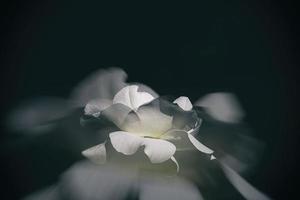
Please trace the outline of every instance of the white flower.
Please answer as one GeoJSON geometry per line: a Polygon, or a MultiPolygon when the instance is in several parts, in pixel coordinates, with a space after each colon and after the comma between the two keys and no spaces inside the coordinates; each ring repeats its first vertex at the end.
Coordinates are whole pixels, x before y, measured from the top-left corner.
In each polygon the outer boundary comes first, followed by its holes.
{"type": "MultiPolygon", "coordinates": [[[[201,152],[211,155],[211,159],[214,159],[212,150],[197,140],[193,135],[201,123],[201,119],[197,119],[193,125],[187,128],[185,123],[187,119],[181,116],[173,116],[174,113],[165,114],[160,109],[159,102],[155,102],[155,98],[150,93],[144,92],[140,92],[138,85],[131,85],[123,88],[116,94],[110,104],[105,106],[102,100],[92,100],[85,106],[85,114],[96,117],[100,116],[104,116],[113,122],[119,127],[120,131],[110,132],[109,137],[110,141],[115,150],[125,155],[132,155],[137,152],[139,148],[144,147],[144,152],[152,163],[161,163],[171,159],[179,167],[174,155],[177,150],[186,148],[188,143],[192,145],[201,152]]],[[[106,159],[106,153],[105,142],[82,151],[82,154],[96,163],[104,163],[106,159]]],[[[187,97],[178,97],[170,106],[180,111],[177,112],[187,113],[192,112],[193,107],[190,101],[187,97]]]]}

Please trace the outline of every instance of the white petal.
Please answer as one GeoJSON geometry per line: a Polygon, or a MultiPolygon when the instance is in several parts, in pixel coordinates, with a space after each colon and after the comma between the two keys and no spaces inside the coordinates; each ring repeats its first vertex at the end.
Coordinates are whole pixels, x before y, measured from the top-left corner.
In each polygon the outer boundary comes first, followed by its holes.
{"type": "Polygon", "coordinates": [[[111,105],[112,105],[112,101],[107,99],[96,99],[89,101],[87,105],[86,104],[84,111],[86,116],[87,115],[92,115],[96,117],[98,117],[99,116],[101,111],[105,110],[107,108],[111,105]]]}
{"type": "Polygon", "coordinates": [[[175,103],[181,108],[186,111],[188,111],[192,110],[193,107],[191,102],[190,101],[188,97],[182,96],[173,101],[173,103],[175,103]]]}
{"type": "Polygon", "coordinates": [[[201,106],[213,117],[218,120],[230,123],[236,123],[241,121],[245,114],[237,99],[234,94],[227,93],[223,93],[219,92],[221,93],[215,93],[209,94],[203,97],[196,102],[195,105],[201,106]]]}
{"type": "Polygon", "coordinates": [[[143,138],[140,137],[130,133],[122,131],[115,131],[117,132],[110,133],[109,138],[110,136],[111,143],[115,150],[126,155],[130,155],[134,154],[143,143],[143,138]]]}
{"type": "Polygon", "coordinates": [[[143,143],[145,146],[144,152],[149,158],[152,163],[161,163],[171,158],[174,154],[176,150],[176,146],[171,143],[167,141],[159,139],[145,138],[144,137],[143,143]]]}
{"type": "Polygon", "coordinates": [[[113,100],[113,104],[120,103],[125,105],[129,107],[134,110],[137,110],[140,106],[148,103],[151,102],[154,98],[152,95],[146,92],[139,92],[138,90],[138,86],[136,85],[130,85],[132,86],[127,86],[123,88],[114,96],[113,100]]]}
{"type": "Polygon", "coordinates": [[[87,149],[83,151],[82,150],[82,154],[96,164],[102,164],[106,162],[106,152],[105,143],[103,143],[98,145],[97,145],[87,149]]]}
{"type": "Polygon", "coordinates": [[[217,158],[213,155],[211,155],[210,160],[215,160],[217,158]]]}
{"type": "Polygon", "coordinates": [[[177,174],[179,172],[180,168],[178,163],[174,156],[172,156],[171,159],[176,165],[177,169],[177,174]]]}
{"type": "Polygon", "coordinates": [[[210,154],[213,153],[213,150],[212,150],[204,145],[196,139],[193,135],[189,134],[188,133],[188,137],[193,145],[200,151],[204,153],[210,154]]]}
{"type": "Polygon", "coordinates": [[[220,162],[223,170],[226,176],[234,187],[238,190],[245,199],[250,200],[269,200],[271,199],[255,188],[232,169],[222,162],[220,162]]]}
{"type": "Polygon", "coordinates": [[[164,114],[157,109],[153,108],[145,107],[140,107],[136,113],[138,117],[138,119],[134,122],[129,120],[123,124],[124,130],[129,132],[134,133],[145,136],[156,137],[158,137],[172,127],[172,117],[169,116],[164,114]]]}

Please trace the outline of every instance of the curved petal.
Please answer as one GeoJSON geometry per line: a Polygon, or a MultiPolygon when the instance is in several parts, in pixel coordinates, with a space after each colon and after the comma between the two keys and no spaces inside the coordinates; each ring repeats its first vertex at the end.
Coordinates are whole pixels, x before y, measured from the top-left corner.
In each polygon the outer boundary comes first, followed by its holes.
{"type": "Polygon", "coordinates": [[[117,131],[109,134],[112,146],[116,149],[115,150],[126,155],[130,155],[134,154],[143,143],[143,138],[140,137],[130,133],[122,131],[117,131]]]}
{"type": "Polygon", "coordinates": [[[175,145],[167,141],[159,139],[145,138],[143,140],[143,145],[145,145],[145,147],[144,151],[152,163],[161,163],[171,158],[174,154],[176,150],[176,149],[175,145]]]}
{"type": "Polygon", "coordinates": [[[173,103],[177,104],[177,105],[185,111],[189,111],[192,110],[193,107],[191,102],[190,101],[188,97],[182,96],[173,101],[173,103]]]}
{"type": "Polygon", "coordinates": [[[171,159],[176,165],[177,169],[176,168],[177,173],[178,173],[180,169],[179,164],[175,158],[176,157],[172,156],[171,159]]]}
{"type": "Polygon", "coordinates": [[[89,159],[96,164],[102,164],[106,162],[106,152],[105,143],[101,143],[101,144],[94,146],[83,151],[82,150],[82,155],[83,155],[89,159]]]}
{"type": "Polygon", "coordinates": [[[208,154],[212,154],[214,151],[207,147],[196,139],[193,135],[182,130],[171,130],[162,135],[162,138],[172,142],[174,144],[175,144],[177,149],[180,150],[187,150],[194,146],[195,148],[204,153],[208,154]]]}
{"type": "Polygon", "coordinates": [[[212,151],[211,149],[207,147],[196,139],[193,135],[189,134],[187,134],[189,139],[190,139],[191,143],[200,151],[204,153],[211,154],[213,153],[213,149],[212,151]]]}
{"type": "Polygon", "coordinates": [[[114,96],[113,100],[113,104],[120,103],[125,105],[134,110],[137,110],[140,106],[150,102],[155,98],[152,95],[146,92],[139,92],[138,90],[138,86],[136,85],[130,85],[132,86],[127,86],[123,88],[114,96]]]}
{"type": "Polygon", "coordinates": [[[87,105],[86,105],[84,109],[85,115],[91,115],[95,117],[97,117],[99,116],[101,111],[105,110],[107,108],[112,105],[112,101],[107,99],[96,99],[89,101],[87,105]]]}

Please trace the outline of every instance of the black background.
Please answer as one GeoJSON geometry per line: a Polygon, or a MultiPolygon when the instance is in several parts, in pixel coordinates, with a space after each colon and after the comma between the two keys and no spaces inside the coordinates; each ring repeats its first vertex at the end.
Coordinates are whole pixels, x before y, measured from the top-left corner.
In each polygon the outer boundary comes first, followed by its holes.
{"type": "MultiPolygon", "coordinates": [[[[71,90],[82,78],[97,69],[115,66],[123,68],[129,74],[129,82],[141,82],[150,86],[160,94],[184,95],[189,96],[192,101],[209,92],[222,91],[235,92],[247,112],[246,120],[254,130],[257,138],[265,142],[266,148],[257,171],[249,181],[275,199],[291,199],[297,192],[296,184],[299,180],[297,156],[298,152],[297,95],[298,90],[297,61],[299,47],[297,5],[290,1],[267,1],[202,1],[195,4],[168,2],[170,3],[107,3],[76,1],[5,1],[1,3],[1,108],[1,120],[5,119],[6,114],[23,100],[41,96],[51,96],[68,97],[71,90]]],[[[4,178],[1,178],[5,199],[14,199],[32,191],[30,185],[22,185],[23,179],[14,174],[16,168],[22,175],[22,166],[16,166],[12,169],[13,163],[8,160],[2,160],[1,167],[4,178]]],[[[0,139],[6,141],[12,139],[9,133],[3,132],[0,139]]]]}

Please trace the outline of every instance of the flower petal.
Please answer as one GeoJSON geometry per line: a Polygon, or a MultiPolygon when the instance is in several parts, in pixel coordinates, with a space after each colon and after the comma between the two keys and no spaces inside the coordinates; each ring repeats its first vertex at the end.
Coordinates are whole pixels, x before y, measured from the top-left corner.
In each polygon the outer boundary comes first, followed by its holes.
{"type": "Polygon", "coordinates": [[[181,178],[174,176],[176,177],[171,177],[168,179],[164,179],[160,177],[158,177],[151,175],[153,176],[146,177],[142,177],[140,182],[139,185],[140,188],[139,197],[140,200],[203,200],[203,198],[197,187],[193,183],[181,178]]]}
{"type": "Polygon", "coordinates": [[[200,151],[207,154],[212,154],[213,152],[214,151],[207,147],[196,139],[193,135],[182,130],[170,130],[160,137],[163,137],[161,138],[172,142],[176,146],[177,150],[181,150],[180,151],[184,150],[188,150],[193,148],[193,146],[200,151]]]}
{"type": "Polygon", "coordinates": [[[126,119],[128,115],[131,111],[131,109],[123,104],[114,104],[109,107],[101,112],[101,116],[107,119],[112,122],[117,126],[122,129],[122,125],[126,119]]]}
{"type": "Polygon", "coordinates": [[[207,147],[196,139],[193,135],[189,134],[187,134],[189,139],[190,139],[191,143],[200,151],[204,153],[211,154],[213,153],[213,149],[212,151],[211,149],[207,147]]]}
{"type": "Polygon", "coordinates": [[[145,146],[144,152],[149,158],[152,163],[161,163],[171,158],[174,154],[176,150],[176,146],[171,143],[167,141],[159,139],[145,138],[143,139],[143,143],[145,146]]]}
{"type": "Polygon", "coordinates": [[[83,151],[82,150],[82,154],[96,164],[104,164],[106,161],[106,152],[105,143],[101,143],[101,144],[94,146],[83,151]]]}
{"type": "Polygon", "coordinates": [[[86,116],[87,115],[94,115],[92,116],[97,117],[99,116],[101,111],[105,110],[107,108],[112,105],[112,101],[107,99],[95,99],[90,101],[89,101],[87,105],[86,104],[84,111],[86,116]]]}
{"type": "Polygon", "coordinates": [[[122,131],[115,131],[117,132],[110,133],[109,138],[110,136],[111,143],[115,150],[126,155],[130,155],[134,154],[143,143],[143,138],[140,137],[130,133],[122,131]]]}
{"type": "Polygon", "coordinates": [[[150,94],[146,92],[139,92],[138,89],[139,87],[136,85],[130,85],[132,86],[127,86],[123,88],[114,96],[113,101],[114,104],[119,103],[123,104],[134,110],[137,110],[140,106],[145,104],[148,103],[154,99],[154,97],[150,94]]]}
{"type": "Polygon", "coordinates": [[[173,101],[173,103],[177,104],[177,105],[185,111],[189,111],[192,110],[193,107],[191,102],[190,101],[188,97],[182,96],[173,101]]]}
{"type": "Polygon", "coordinates": [[[172,127],[172,117],[169,116],[164,114],[157,109],[151,107],[145,106],[139,108],[135,114],[130,114],[126,119],[126,120],[122,126],[125,129],[123,130],[143,136],[158,137],[172,127]]]}
{"type": "Polygon", "coordinates": [[[205,111],[209,114],[214,118],[220,121],[231,123],[237,123],[241,121],[245,115],[245,114],[242,108],[234,94],[228,93],[223,93],[219,92],[221,93],[215,93],[209,94],[203,97],[196,102],[195,105],[199,106],[204,107],[205,111]]]}
{"type": "Polygon", "coordinates": [[[236,172],[224,163],[222,162],[220,162],[222,168],[224,172],[224,173],[231,183],[241,194],[245,199],[265,200],[269,200],[271,199],[258,190],[249,183],[244,179],[236,172]]]}
{"type": "Polygon", "coordinates": [[[101,69],[92,73],[77,85],[71,93],[70,99],[75,105],[82,106],[86,105],[91,99],[97,99],[102,98],[112,100],[115,94],[121,89],[126,86],[125,80],[126,82],[127,75],[122,69],[118,68],[111,68],[107,69],[101,69]]]}
{"type": "Polygon", "coordinates": [[[177,169],[176,170],[178,174],[180,168],[178,163],[174,156],[172,156],[171,159],[176,165],[177,169]]]}

